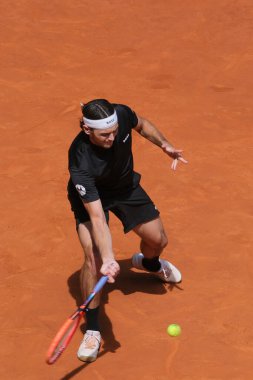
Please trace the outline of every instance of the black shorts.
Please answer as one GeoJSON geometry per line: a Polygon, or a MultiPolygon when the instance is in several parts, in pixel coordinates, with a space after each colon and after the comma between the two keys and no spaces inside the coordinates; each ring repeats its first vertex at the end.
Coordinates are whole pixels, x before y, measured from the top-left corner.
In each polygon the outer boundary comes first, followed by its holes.
{"type": "MultiPolygon", "coordinates": [[[[124,228],[124,232],[127,233],[128,232],[138,225],[152,220],[157,218],[160,213],[155,206],[151,199],[140,185],[138,186],[126,194],[112,197],[114,199],[101,199],[102,204],[105,215],[107,222],[109,222],[109,211],[116,215],[121,221],[124,228]]],[[[80,198],[76,199],[77,198],[73,199],[69,196],[68,198],[70,202],[72,211],[74,212],[77,228],[80,223],[84,223],[90,220],[89,215],[84,206],[80,198]]]]}

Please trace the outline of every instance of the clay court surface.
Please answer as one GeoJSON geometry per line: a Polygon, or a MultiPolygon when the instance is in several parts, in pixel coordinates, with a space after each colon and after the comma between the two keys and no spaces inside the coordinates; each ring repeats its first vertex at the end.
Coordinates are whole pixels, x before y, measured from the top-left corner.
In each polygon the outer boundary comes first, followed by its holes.
{"type": "Polygon", "coordinates": [[[1,234],[1,359],[0,380],[74,380],[83,379],[106,380],[252,380],[253,363],[252,248],[252,128],[253,49],[252,1],[210,0],[135,0],[39,1],[23,0],[11,2],[2,0],[0,13],[1,21],[1,153],[0,170],[2,183],[0,228],[1,234]],[[130,258],[138,249],[139,240],[132,232],[124,236],[119,221],[112,216],[110,222],[115,252],[122,271],[114,285],[106,285],[101,316],[103,343],[98,360],[89,366],[77,360],[76,352],[83,335],[79,329],[65,353],[54,366],[45,365],[45,355],[51,340],[62,323],[81,301],[78,278],[83,256],[77,237],[73,218],[66,196],[68,146],[79,131],[80,103],[99,97],[104,97],[111,101],[127,104],[154,123],[177,148],[182,148],[189,164],[180,166],[175,173],[170,170],[171,160],[157,148],[134,133],[135,169],[142,173],[142,184],[159,208],[171,243],[162,255],[180,268],[183,275],[183,283],[173,287],[157,282],[150,274],[138,273],[131,268],[130,258]],[[177,338],[168,337],[166,329],[171,322],[182,326],[182,335],[177,338]]]}

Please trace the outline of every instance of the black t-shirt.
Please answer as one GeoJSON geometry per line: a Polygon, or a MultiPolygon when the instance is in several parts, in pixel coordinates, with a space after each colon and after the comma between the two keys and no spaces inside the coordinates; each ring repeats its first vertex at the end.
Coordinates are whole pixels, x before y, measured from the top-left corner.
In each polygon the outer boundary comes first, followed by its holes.
{"type": "Polygon", "coordinates": [[[111,148],[107,149],[98,146],[91,143],[88,135],[82,131],[76,137],[72,143],[69,150],[69,166],[70,178],[68,186],[68,193],[71,200],[79,196],[85,202],[90,202],[100,199],[112,199],[113,197],[127,192],[138,185],[140,180],[140,175],[133,171],[132,138],[132,128],[136,128],[138,120],[136,115],[128,106],[117,104],[113,104],[117,114],[119,129],[111,148]]]}

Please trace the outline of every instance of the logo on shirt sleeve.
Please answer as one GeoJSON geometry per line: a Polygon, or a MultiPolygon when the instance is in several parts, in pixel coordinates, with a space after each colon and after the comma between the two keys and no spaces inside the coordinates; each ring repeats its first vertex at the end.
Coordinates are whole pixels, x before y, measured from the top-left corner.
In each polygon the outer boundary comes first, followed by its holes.
{"type": "Polygon", "coordinates": [[[76,189],[81,196],[84,196],[86,194],[86,190],[84,186],[78,184],[74,187],[76,187],[76,189]]]}
{"type": "Polygon", "coordinates": [[[124,139],[123,138],[123,143],[125,143],[128,139],[130,135],[128,133],[124,139]]]}

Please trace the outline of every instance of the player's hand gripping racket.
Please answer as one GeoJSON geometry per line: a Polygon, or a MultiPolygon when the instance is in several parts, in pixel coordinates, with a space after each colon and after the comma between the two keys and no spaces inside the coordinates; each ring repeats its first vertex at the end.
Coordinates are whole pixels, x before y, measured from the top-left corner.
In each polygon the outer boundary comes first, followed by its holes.
{"type": "Polygon", "coordinates": [[[47,352],[46,361],[48,364],[52,364],[56,361],[66,348],[70,342],[79,324],[81,318],[85,312],[85,310],[94,297],[102,288],[108,280],[108,276],[102,276],[95,286],[91,294],[87,298],[85,302],[70,316],[62,326],[56,335],[51,344],[47,352]]]}

